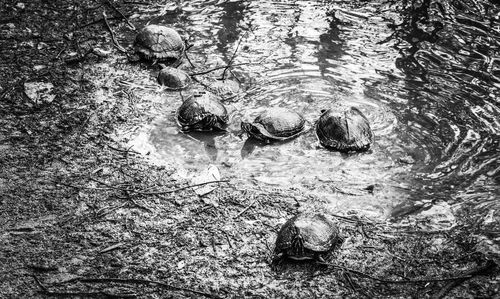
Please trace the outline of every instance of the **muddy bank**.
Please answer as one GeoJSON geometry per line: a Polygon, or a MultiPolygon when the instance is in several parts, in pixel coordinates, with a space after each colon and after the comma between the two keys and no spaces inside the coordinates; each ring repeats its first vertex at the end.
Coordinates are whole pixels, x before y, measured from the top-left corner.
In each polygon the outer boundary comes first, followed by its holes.
{"type": "MultiPolygon", "coordinates": [[[[326,297],[492,297],[500,291],[494,237],[481,239],[488,232],[495,233],[496,221],[485,216],[478,222],[473,212],[463,208],[456,210],[445,203],[434,205],[428,212],[391,220],[372,219],[351,211],[329,215],[340,225],[344,243],[329,261],[330,266],[291,262],[272,269],[270,263],[276,233],[285,221],[300,211],[323,210],[326,204],[323,198],[289,187],[275,188],[257,184],[252,186],[235,181],[221,182],[215,192],[199,197],[190,186],[192,182],[181,179],[173,165],[162,163],[128,148],[126,134],[151,121],[155,109],[162,109],[162,92],[158,90],[151,70],[144,64],[132,64],[114,48],[102,17],[103,9],[107,12],[112,29],[125,25],[113,6],[128,16],[133,15],[135,5],[148,5],[158,9],[158,3],[137,4],[117,3],[98,5],[93,2],[26,2],[8,1],[1,15],[2,53],[0,103],[1,122],[0,137],[0,295],[7,298],[51,297],[187,298],[212,297],[232,298],[245,297],[326,297]]],[[[370,194],[352,195],[339,193],[346,200],[370,200],[370,194]]]]}

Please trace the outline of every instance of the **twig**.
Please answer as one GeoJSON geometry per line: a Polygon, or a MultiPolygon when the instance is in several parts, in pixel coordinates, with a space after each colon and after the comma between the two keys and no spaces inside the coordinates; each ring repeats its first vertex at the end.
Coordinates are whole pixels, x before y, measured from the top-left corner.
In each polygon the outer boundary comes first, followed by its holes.
{"type": "Polygon", "coordinates": [[[365,194],[359,193],[355,193],[344,190],[338,187],[333,187],[336,192],[346,195],[355,196],[362,196],[365,194]]]}
{"type": "MultiPolygon", "coordinates": [[[[227,66],[222,66],[213,68],[208,70],[196,73],[191,73],[188,75],[193,76],[204,75],[214,71],[227,68],[229,66],[225,65],[227,66]]],[[[231,65],[231,67],[238,66],[246,65],[257,64],[261,62],[245,62],[247,63],[243,63],[235,64],[231,65]]]]}
{"type": "Polygon", "coordinates": [[[184,55],[192,67],[195,68],[194,64],[193,64],[188,55],[187,52],[193,45],[194,44],[188,44],[188,43],[186,40],[185,45],[184,55]]]}
{"type": "Polygon", "coordinates": [[[42,290],[40,291],[43,293],[50,296],[65,297],[77,297],[75,296],[84,297],[95,297],[116,298],[137,298],[137,294],[128,294],[122,293],[118,294],[114,294],[107,292],[102,291],[92,292],[65,292],[51,291],[44,285],[41,282],[36,275],[32,275],[35,281],[42,290]]]}
{"type": "Polygon", "coordinates": [[[112,251],[118,249],[122,248],[125,243],[121,242],[107,247],[106,248],[101,250],[99,253],[101,254],[112,251]]]}
{"type": "Polygon", "coordinates": [[[136,30],[135,26],[131,23],[125,15],[112,4],[109,0],[105,0],[105,1],[114,11],[120,15],[122,19],[124,19],[127,24],[132,30],[136,30]]]}
{"type": "Polygon", "coordinates": [[[77,189],[82,189],[97,190],[101,190],[103,191],[113,189],[111,188],[102,188],[94,187],[78,186],[66,183],[54,181],[52,181],[56,184],[77,189]]]}
{"type": "MultiPolygon", "coordinates": [[[[83,29],[83,28],[91,26],[105,21],[104,20],[103,18],[100,19],[96,20],[80,26],[78,29],[83,29]]],[[[108,18],[108,20],[112,20],[121,19],[121,17],[112,17],[108,18]]]]}
{"type": "Polygon", "coordinates": [[[123,204],[111,207],[105,207],[100,209],[93,214],[97,216],[95,217],[97,217],[101,218],[112,212],[125,206],[128,203],[123,203],[123,204]]]}
{"type": "Polygon", "coordinates": [[[119,43],[116,38],[115,34],[110,25],[108,21],[107,16],[105,11],[102,13],[105,23],[106,26],[111,35],[112,40],[114,45],[119,51],[123,53],[127,53],[127,52],[119,43]]]}
{"type": "Polygon", "coordinates": [[[476,268],[470,270],[465,273],[468,275],[450,282],[443,287],[440,291],[440,292],[433,296],[434,299],[439,299],[443,298],[453,289],[472,277],[480,275],[483,275],[495,269],[498,266],[492,261],[487,261],[486,264],[476,268]]]}
{"type": "Polygon", "coordinates": [[[83,186],[77,186],[61,182],[54,181],[55,184],[57,184],[78,189],[102,190],[117,190],[139,194],[144,195],[158,195],[172,193],[184,190],[190,188],[201,186],[214,183],[228,183],[230,180],[224,180],[210,181],[192,185],[190,185],[169,190],[161,191],[144,192],[144,191],[128,189],[116,187],[100,181],[92,178],[88,178],[91,180],[104,185],[108,188],[89,187],[83,186]]]}
{"type": "Polygon", "coordinates": [[[175,189],[162,191],[147,192],[135,191],[131,191],[133,192],[144,195],[157,195],[171,193],[184,190],[189,188],[201,186],[213,183],[222,183],[229,182],[229,180],[218,180],[216,181],[210,181],[197,184],[191,185],[186,186],[175,189]]]}
{"type": "Polygon", "coordinates": [[[142,205],[136,202],[133,198],[129,197],[127,198],[131,203],[132,201],[132,204],[139,208],[143,209],[150,213],[153,213],[153,211],[145,206],[142,205]]]}
{"type": "Polygon", "coordinates": [[[420,283],[437,282],[448,281],[452,281],[462,279],[468,279],[474,276],[472,275],[467,275],[454,277],[444,278],[438,278],[440,277],[432,278],[415,279],[403,280],[387,280],[372,276],[363,272],[347,268],[342,266],[336,265],[329,263],[321,262],[317,261],[316,263],[322,265],[328,266],[354,274],[374,280],[382,283],[391,284],[397,284],[420,283]]]}
{"type": "Polygon", "coordinates": [[[9,93],[13,91],[18,83],[19,82],[15,82],[15,83],[5,89],[0,95],[0,100],[3,100],[9,93]]]}
{"type": "Polygon", "coordinates": [[[235,219],[239,217],[253,206],[257,200],[256,199],[254,200],[245,208],[234,217],[232,218],[235,219]]]}
{"type": "Polygon", "coordinates": [[[338,218],[344,220],[348,222],[355,223],[359,223],[361,222],[362,224],[362,221],[355,219],[350,218],[348,217],[335,214],[329,214],[332,216],[336,218],[338,218]]]}
{"type": "Polygon", "coordinates": [[[227,232],[225,231],[223,231],[224,234],[228,243],[229,246],[232,250],[233,246],[232,243],[227,232]]]}
{"type": "Polygon", "coordinates": [[[126,283],[139,284],[152,284],[160,286],[165,288],[170,289],[189,292],[207,297],[212,298],[221,298],[220,296],[213,294],[208,293],[183,287],[179,287],[168,284],[162,282],[144,279],[133,279],[111,278],[76,278],[75,280],[82,282],[93,283],[104,283],[108,282],[123,283],[128,284],[126,283]]]}
{"type": "Polygon", "coordinates": [[[151,3],[146,2],[130,1],[124,1],[124,4],[128,4],[141,5],[151,5],[151,3]]]}
{"type": "Polygon", "coordinates": [[[226,79],[225,78],[226,71],[231,67],[235,57],[240,45],[243,38],[241,36],[238,41],[237,45],[234,52],[233,52],[232,56],[229,61],[227,65],[222,74],[222,80],[226,79]]]}
{"type": "Polygon", "coordinates": [[[101,181],[91,177],[89,177],[90,180],[103,185],[108,187],[109,189],[113,189],[123,191],[129,191],[128,189],[116,187],[107,183],[101,181]]]}
{"type": "Polygon", "coordinates": [[[130,149],[133,147],[131,145],[130,147],[126,149],[122,149],[114,147],[108,144],[107,145],[109,148],[119,152],[122,152],[128,154],[128,153],[141,154],[138,152],[130,149]]]}
{"type": "Polygon", "coordinates": [[[40,287],[43,291],[47,291],[47,287],[43,285],[36,275],[33,275],[33,277],[35,281],[40,287]]]}

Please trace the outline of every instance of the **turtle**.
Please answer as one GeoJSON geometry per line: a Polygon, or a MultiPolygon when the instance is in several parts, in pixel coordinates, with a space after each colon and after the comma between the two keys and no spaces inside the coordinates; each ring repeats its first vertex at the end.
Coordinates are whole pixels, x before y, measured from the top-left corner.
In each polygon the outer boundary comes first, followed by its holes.
{"type": "Polygon", "coordinates": [[[349,107],[351,108],[338,111],[337,110],[329,109],[324,111],[316,123],[316,134],[321,145],[329,149],[336,150],[341,152],[360,151],[368,150],[374,141],[374,135],[372,131],[368,120],[361,111],[354,107],[349,107]]]}
{"type": "Polygon", "coordinates": [[[233,99],[237,97],[241,90],[240,85],[239,83],[233,80],[229,79],[226,79],[222,80],[217,80],[207,85],[208,90],[218,96],[224,101],[232,100],[233,99]]]}
{"type": "Polygon", "coordinates": [[[186,48],[184,41],[176,30],[172,28],[160,25],[147,25],[136,36],[134,43],[134,47],[137,54],[146,60],[155,61],[175,61],[180,60],[186,48]]]}
{"type": "Polygon", "coordinates": [[[339,244],[341,244],[343,239],[339,236],[339,230],[336,224],[321,213],[300,213],[285,222],[278,233],[275,245],[273,263],[286,258],[297,260],[313,260],[323,262],[325,256],[339,244]]]}
{"type": "Polygon", "coordinates": [[[224,130],[229,120],[228,112],[224,105],[218,100],[216,96],[208,92],[197,92],[184,101],[177,111],[177,121],[182,131],[186,132],[189,131],[201,131],[224,130]]]}
{"type": "Polygon", "coordinates": [[[182,89],[188,86],[191,82],[191,77],[185,72],[176,68],[171,67],[167,67],[163,65],[161,65],[162,68],[157,76],[157,80],[159,84],[164,86],[169,89],[176,90],[182,89]]]}
{"type": "Polygon", "coordinates": [[[296,112],[287,108],[277,107],[273,108],[269,108],[256,117],[252,123],[244,122],[241,123],[241,128],[242,132],[245,132],[250,136],[268,143],[272,141],[281,141],[297,137],[299,135],[304,131],[306,121],[303,116],[296,112]]]}

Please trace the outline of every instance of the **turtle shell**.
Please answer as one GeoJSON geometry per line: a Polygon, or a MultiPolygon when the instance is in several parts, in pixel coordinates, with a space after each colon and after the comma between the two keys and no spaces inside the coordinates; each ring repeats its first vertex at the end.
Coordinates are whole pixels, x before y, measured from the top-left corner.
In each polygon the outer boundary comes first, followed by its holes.
{"type": "Polygon", "coordinates": [[[344,152],[355,151],[363,151],[369,149],[374,140],[374,135],[372,131],[368,120],[361,111],[354,107],[343,111],[335,111],[331,109],[328,110],[323,113],[316,124],[316,134],[319,140],[320,144],[327,148],[344,152]]]}
{"type": "Polygon", "coordinates": [[[182,131],[201,131],[224,130],[229,119],[228,113],[224,105],[213,94],[206,92],[201,92],[191,96],[183,102],[177,111],[177,120],[182,131]]]}
{"type": "Polygon", "coordinates": [[[181,58],[185,50],[185,44],[176,30],[165,26],[157,25],[148,25],[141,30],[137,35],[134,44],[135,51],[144,58],[148,60],[166,61],[169,60],[177,60],[181,58]]]}
{"type": "Polygon", "coordinates": [[[339,236],[339,230],[335,223],[328,219],[324,214],[318,213],[314,214],[302,213],[288,220],[281,228],[277,236],[274,253],[276,258],[286,257],[297,260],[317,259],[334,248],[334,247],[341,239],[339,236]]]}
{"type": "Polygon", "coordinates": [[[239,83],[233,80],[228,79],[226,80],[218,80],[208,85],[208,89],[216,95],[222,98],[222,100],[230,100],[236,97],[240,91],[240,87],[239,83]]]}
{"type": "Polygon", "coordinates": [[[296,137],[303,132],[305,125],[305,119],[298,113],[286,108],[271,108],[266,110],[254,119],[253,123],[242,122],[241,129],[248,134],[248,135],[264,141],[279,140],[284,140],[296,137]]]}
{"type": "Polygon", "coordinates": [[[170,67],[165,67],[161,69],[158,75],[157,80],[159,84],[164,86],[170,89],[177,90],[182,89],[186,87],[191,83],[191,79],[189,75],[185,72],[176,68],[170,67]]]}

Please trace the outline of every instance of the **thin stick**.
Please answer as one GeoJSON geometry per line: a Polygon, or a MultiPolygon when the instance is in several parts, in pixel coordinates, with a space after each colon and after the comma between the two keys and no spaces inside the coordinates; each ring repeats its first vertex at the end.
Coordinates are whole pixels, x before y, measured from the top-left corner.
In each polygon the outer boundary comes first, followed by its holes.
{"type": "Polygon", "coordinates": [[[468,279],[472,277],[472,275],[467,275],[455,277],[443,278],[426,278],[422,279],[404,280],[387,280],[375,277],[360,271],[355,270],[340,266],[329,263],[319,262],[315,262],[318,264],[328,266],[355,274],[364,277],[380,282],[388,284],[397,284],[418,283],[439,282],[446,281],[450,281],[464,279],[468,279]]]}
{"type": "Polygon", "coordinates": [[[226,79],[225,78],[226,71],[231,67],[235,57],[240,45],[243,38],[241,36],[238,41],[237,45],[234,52],[233,52],[232,56],[229,61],[228,64],[224,70],[222,76],[222,80],[226,79]]]}
{"type": "Polygon", "coordinates": [[[107,188],[123,191],[128,191],[128,189],[116,187],[109,184],[93,178],[91,177],[89,177],[90,180],[103,185],[109,187],[107,188]]]}
{"type": "Polygon", "coordinates": [[[64,186],[73,188],[78,189],[84,189],[95,190],[99,190],[104,191],[112,189],[113,188],[102,188],[94,187],[78,186],[65,183],[61,182],[58,182],[54,181],[55,184],[62,185],[64,186]]]}
{"type": "Polygon", "coordinates": [[[105,0],[108,5],[109,6],[117,13],[121,16],[122,19],[124,19],[128,26],[133,30],[137,29],[136,28],[128,19],[125,15],[112,4],[109,0],[105,0]]]}
{"type": "Polygon", "coordinates": [[[119,43],[116,38],[115,34],[110,25],[108,21],[107,16],[105,11],[102,13],[105,23],[106,26],[111,35],[112,40],[114,45],[119,51],[123,53],[127,53],[127,52],[119,43]]]}
{"type": "Polygon", "coordinates": [[[107,145],[109,148],[119,152],[122,152],[127,154],[129,153],[140,154],[139,152],[132,150],[131,149],[132,146],[131,145],[128,149],[124,150],[126,149],[120,149],[112,146],[108,144],[107,145]]]}
{"type": "Polygon", "coordinates": [[[186,40],[185,45],[186,46],[184,51],[184,55],[192,67],[195,68],[195,67],[188,55],[187,52],[193,45],[194,44],[188,44],[186,40]]]}
{"type": "MultiPolygon", "coordinates": [[[[80,26],[78,29],[82,29],[86,27],[90,26],[103,22],[104,20],[102,17],[101,19],[95,20],[86,24],[80,26]]],[[[112,20],[121,19],[121,17],[112,17],[108,18],[108,20],[112,20]]]]}
{"type": "Polygon", "coordinates": [[[239,217],[253,206],[257,200],[253,200],[249,205],[240,212],[234,217],[232,218],[235,219],[239,217]]]}
{"type": "Polygon", "coordinates": [[[147,192],[116,187],[112,186],[98,180],[90,178],[90,179],[104,185],[108,188],[89,187],[83,186],[77,186],[61,182],[54,181],[54,183],[73,188],[78,189],[102,190],[117,190],[139,194],[144,195],[158,195],[172,193],[184,190],[190,188],[201,186],[214,183],[228,183],[230,180],[224,180],[210,181],[202,183],[180,187],[175,189],[162,191],[157,191],[147,192]]]}
{"type": "MultiPolygon", "coordinates": [[[[214,71],[227,68],[229,66],[225,65],[227,66],[222,66],[213,68],[208,70],[196,73],[191,73],[188,75],[193,76],[204,75],[214,71]]],[[[243,63],[235,64],[231,65],[231,67],[238,66],[246,65],[257,64],[261,62],[246,62],[248,63],[243,63]]]]}
{"type": "Polygon", "coordinates": [[[439,299],[443,298],[452,290],[467,280],[475,276],[479,275],[483,275],[496,268],[498,266],[492,261],[487,261],[486,264],[476,268],[470,270],[465,273],[468,275],[450,282],[443,287],[440,291],[439,293],[432,297],[435,299],[439,299]],[[470,276],[472,277],[467,277],[470,276]]]}
{"type": "Polygon", "coordinates": [[[137,193],[144,195],[159,195],[164,194],[171,193],[184,190],[189,188],[201,186],[213,183],[226,183],[230,181],[228,180],[218,180],[216,181],[210,181],[202,183],[191,185],[186,186],[175,189],[163,191],[146,192],[136,191],[131,191],[137,193]]]}
{"type": "Polygon", "coordinates": [[[86,282],[93,283],[91,282],[101,283],[110,282],[121,283],[144,284],[154,284],[166,288],[176,290],[189,292],[211,298],[222,298],[217,295],[204,292],[183,287],[179,287],[168,284],[162,282],[144,279],[132,279],[110,278],[78,278],[75,280],[82,282],[86,282]]]}
{"type": "Polygon", "coordinates": [[[124,1],[125,4],[129,4],[142,5],[151,5],[151,3],[144,2],[132,1],[124,1]]]}
{"type": "Polygon", "coordinates": [[[40,287],[43,291],[48,291],[46,286],[43,285],[36,275],[33,275],[33,277],[35,281],[40,287]]]}

